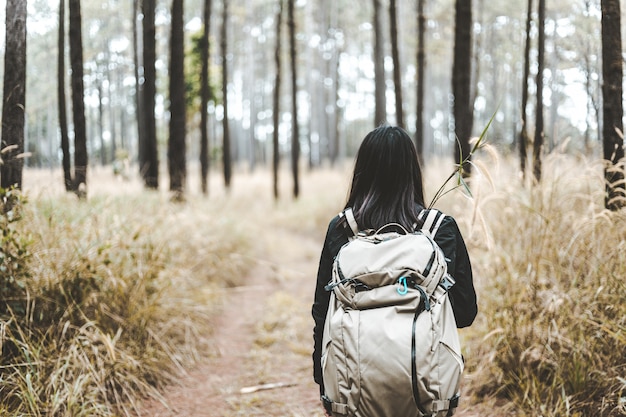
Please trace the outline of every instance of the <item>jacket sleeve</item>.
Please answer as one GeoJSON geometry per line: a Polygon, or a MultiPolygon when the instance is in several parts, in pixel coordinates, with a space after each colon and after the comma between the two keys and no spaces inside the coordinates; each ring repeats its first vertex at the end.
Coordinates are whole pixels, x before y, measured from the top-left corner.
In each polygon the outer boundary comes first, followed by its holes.
{"type": "Polygon", "coordinates": [[[330,223],[327,232],[321,254],[318,268],[314,300],[312,307],[312,314],[314,321],[313,340],[314,338],[313,363],[313,373],[315,382],[319,384],[321,393],[323,393],[323,384],[321,363],[322,340],[325,321],[330,299],[330,293],[323,288],[331,281],[332,268],[334,259],[343,243],[347,242],[347,238],[341,229],[337,227],[339,218],[335,217],[330,223]]]}
{"type": "Polygon", "coordinates": [[[473,278],[471,264],[468,252],[463,238],[454,217],[446,216],[436,234],[435,239],[436,243],[441,247],[447,260],[449,273],[455,279],[456,283],[450,290],[449,294],[458,328],[469,327],[473,322],[477,314],[477,302],[476,295],[473,283],[473,278]]]}

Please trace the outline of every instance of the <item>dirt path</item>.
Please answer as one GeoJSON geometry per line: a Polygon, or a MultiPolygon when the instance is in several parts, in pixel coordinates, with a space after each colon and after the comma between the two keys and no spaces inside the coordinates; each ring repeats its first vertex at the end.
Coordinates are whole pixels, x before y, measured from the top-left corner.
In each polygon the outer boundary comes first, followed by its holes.
{"type": "Polygon", "coordinates": [[[141,415],[156,416],[322,416],[317,386],[312,381],[310,356],[312,321],[309,314],[320,242],[312,237],[298,236],[288,230],[274,230],[272,240],[263,249],[266,259],[257,259],[255,268],[246,281],[247,285],[224,291],[224,309],[216,324],[213,350],[218,353],[200,364],[181,380],[179,385],[170,387],[164,394],[165,404],[152,402],[146,405],[141,415]],[[263,389],[250,393],[241,393],[241,389],[266,384],[281,384],[279,388],[263,389]]]}
{"type": "MultiPolygon", "coordinates": [[[[247,280],[247,285],[224,291],[224,309],[216,324],[216,330],[213,335],[215,356],[208,358],[184,376],[178,385],[170,387],[164,394],[164,404],[152,402],[146,405],[141,415],[154,417],[191,416],[197,417],[212,416],[229,417],[233,416],[322,417],[317,385],[312,381],[311,370],[312,321],[310,313],[314,282],[321,242],[319,238],[308,237],[286,229],[277,229],[264,245],[261,257],[247,280]],[[250,393],[241,393],[242,389],[266,384],[279,384],[279,388],[265,389],[250,393]]],[[[455,416],[474,417],[485,414],[460,408],[455,416]]]]}

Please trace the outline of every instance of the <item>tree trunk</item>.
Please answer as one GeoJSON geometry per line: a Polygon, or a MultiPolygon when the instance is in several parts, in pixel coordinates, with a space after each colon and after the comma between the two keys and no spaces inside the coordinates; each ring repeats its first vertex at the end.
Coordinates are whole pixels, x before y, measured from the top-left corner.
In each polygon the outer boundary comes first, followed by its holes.
{"type": "Polygon", "coordinates": [[[519,136],[519,146],[520,168],[523,178],[525,178],[526,172],[527,153],[528,141],[527,118],[528,88],[528,79],[530,75],[530,53],[532,17],[533,0],[528,0],[528,4],[526,22],[526,28],[525,37],[526,35],[524,54],[524,63],[522,85],[521,119],[521,130],[519,136]]]}
{"type": "Polygon", "coordinates": [[[225,186],[228,190],[230,186],[232,173],[231,149],[228,109],[228,70],[227,53],[228,41],[227,36],[228,30],[228,1],[223,1],[221,38],[222,68],[222,81],[223,103],[223,165],[225,186]]]}
{"type": "Polygon", "coordinates": [[[600,104],[601,99],[596,92],[602,90],[601,85],[601,77],[596,78],[592,77],[593,67],[590,61],[589,56],[585,55],[586,80],[585,84],[589,103],[587,107],[588,109],[586,120],[588,121],[585,136],[585,145],[586,154],[590,153],[592,149],[591,143],[592,124],[592,120],[596,120],[598,123],[598,127],[596,130],[596,139],[598,143],[602,143],[602,136],[603,124],[601,121],[601,102],[600,104]]]}
{"type": "Polygon", "coordinates": [[[299,196],[299,171],[298,166],[300,150],[297,97],[297,64],[295,31],[294,0],[288,0],[288,9],[290,48],[292,106],[292,130],[291,153],[291,163],[293,182],[293,195],[295,199],[299,196]]]}
{"type": "MultiPolygon", "coordinates": [[[[111,114],[118,113],[119,123],[119,127],[120,137],[119,144],[125,156],[125,160],[129,158],[129,153],[130,149],[126,138],[129,136],[127,120],[128,115],[126,107],[127,103],[127,98],[118,98],[117,107],[111,110],[111,114]]],[[[117,74],[117,91],[125,91],[124,82],[126,75],[124,69],[119,68],[117,74]]],[[[117,151],[115,156],[118,157],[117,151]]]]}
{"type": "Polygon", "coordinates": [[[133,38],[133,58],[134,66],[136,106],[135,116],[137,125],[137,139],[138,163],[140,170],[140,174],[143,176],[142,170],[146,160],[145,151],[146,140],[145,111],[144,99],[145,93],[144,91],[145,77],[143,61],[143,43],[139,38],[140,33],[137,23],[140,5],[140,0],[133,0],[133,12],[132,16],[133,38]]]}
{"type": "Polygon", "coordinates": [[[607,163],[605,170],[606,189],[605,194],[605,208],[615,211],[626,205],[626,198],[624,178],[623,107],[623,69],[620,20],[621,13],[619,0],[601,0],[602,12],[602,22],[603,98],[603,156],[607,163]]]}
{"type": "Polygon", "coordinates": [[[544,127],[543,112],[544,108],[543,101],[543,85],[544,60],[545,52],[545,0],[539,0],[538,5],[538,70],[536,79],[537,91],[536,119],[533,149],[533,176],[536,182],[540,182],[542,174],[542,153],[544,141],[544,127]]]}
{"type": "Polygon", "coordinates": [[[174,194],[176,200],[183,199],[186,177],[186,113],[185,90],[184,57],[184,0],[173,0],[171,16],[170,67],[170,119],[169,126],[168,159],[170,182],[170,189],[174,194]]]}
{"type": "Polygon", "coordinates": [[[22,179],[24,144],[25,109],[26,73],[26,23],[27,13],[26,0],[7,0],[6,11],[4,78],[3,90],[4,94],[2,110],[2,140],[0,144],[0,156],[2,163],[0,170],[0,186],[5,189],[14,186],[18,188],[22,188],[22,179]]]}
{"type": "MultiPolygon", "coordinates": [[[[309,95],[310,107],[308,122],[307,144],[309,149],[308,156],[308,168],[311,172],[318,164],[320,153],[320,118],[318,112],[320,105],[322,94],[320,78],[316,73],[316,69],[321,68],[320,50],[320,46],[313,48],[304,48],[307,53],[307,61],[304,67],[312,69],[306,72],[306,89],[309,95]]],[[[320,0],[314,4],[307,1],[305,14],[311,16],[311,20],[306,20],[312,27],[306,31],[315,31],[319,32],[330,29],[327,17],[326,19],[324,11],[329,9],[328,0],[320,0]]]]}
{"type": "Polygon", "coordinates": [[[45,166],[51,171],[58,166],[57,161],[58,149],[56,148],[57,142],[55,137],[55,133],[57,130],[53,114],[56,112],[58,117],[58,102],[56,108],[52,101],[50,101],[47,106],[46,128],[47,146],[47,163],[45,166]]]}
{"type": "Polygon", "coordinates": [[[381,19],[382,19],[380,0],[373,0],[374,10],[373,18],[374,24],[374,56],[375,88],[375,117],[374,124],[377,126],[387,121],[386,108],[386,89],[384,63],[384,39],[381,19]]]}
{"type": "MultiPolygon", "coordinates": [[[[341,54],[337,40],[336,32],[337,30],[337,2],[333,1],[327,1],[323,7],[327,8],[324,14],[324,30],[327,35],[325,37],[325,42],[329,43],[336,51],[329,59],[325,59],[325,79],[331,80],[330,86],[324,84],[324,96],[322,109],[324,109],[322,120],[325,120],[325,136],[328,142],[328,156],[331,167],[334,166],[339,156],[340,142],[338,127],[340,110],[337,104],[339,101],[338,97],[339,91],[339,57],[341,54]],[[326,113],[327,104],[329,109],[332,108],[332,112],[326,113]]],[[[318,162],[322,160],[318,159],[318,162]]]]}
{"type": "Polygon", "coordinates": [[[204,195],[208,195],[209,152],[208,151],[208,126],[207,128],[208,118],[207,109],[210,98],[209,79],[209,58],[210,46],[209,41],[211,13],[212,9],[212,0],[205,0],[203,11],[203,32],[201,44],[202,70],[201,68],[201,101],[200,116],[201,114],[200,129],[201,136],[200,149],[201,181],[201,190],[204,195]]]}
{"type": "Polygon", "coordinates": [[[455,148],[455,162],[463,164],[462,174],[466,177],[471,174],[470,153],[470,140],[473,124],[473,107],[471,103],[471,68],[472,18],[472,0],[456,0],[456,15],[453,72],[454,117],[455,123],[455,132],[458,144],[455,148]]]}
{"type": "Polygon", "coordinates": [[[69,138],[67,120],[67,111],[65,87],[65,0],[59,0],[59,21],[58,44],[57,79],[57,91],[59,119],[59,123],[61,138],[62,164],[64,176],[65,191],[72,191],[72,184],[73,182],[71,168],[71,158],[69,146],[69,138]]]}
{"type": "MultiPolygon", "coordinates": [[[[114,77],[116,81],[120,78],[114,76],[120,73],[119,67],[116,66],[116,70],[113,74],[109,65],[106,68],[106,76],[109,81],[107,91],[107,95],[109,99],[107,109],[109,117],[110,141],[110,147],[107,161],[115,161],[117,158],[117,126],[115,112],[115,108],[120,108],[119,103],[115,102],[113,92],[115,87],[119,89],[116,91],[122,91],[118,84],[114,87],[114,77]]],[[[108,49],[108,42],[107,47],[108,49]]]]}
{"type": "Polygon", "coordinates": [[[143,159],[140,163],[140,170],[146,188],[151,189],[158,189],[159,178],[158,153],[156,131],[155,106],[156,86],[156,38],[155,19],[156,9],[155,0],[142,0],[143,22],[143,94],[145,139],[143,146],[143,159]]]}
{"type": "Polygon", "coordinates": [[[83,70],[83,60],[81,16],[80,0],[69,0],[69,29],[70,51],[70,60],[72,72],[71,76],[74,132],[74,179],[72,188],[80,198],[86,197],[87,175],[88,158],[87,151],[87,142],[84,97],[83,70]]]}
{"type": "Polygon", "coordinates": [[[337,53],[334,59],[334,69],[332,74],[333,84],[332,93],[333,113],[331,118],[331,142],[333,145],[330,157],[331,162],[331,166],[335,166],[336,161],[339,159],[342,148],[340,132],[339,131],[339,121],[342,116],[342,110],[339,105],[340,99],[339,91],[340,73],[340,61],[338,58],[339,53],[337,53]]]}
{"type": "MultiPolygon", "coordinates": [[[[106,148],[104,138],[104,116],[103,89],[101,77],[101,74],[97,74],[96,87],[98,94],[98,102],[97,119],[98,131],[100,150],[99,154],[100,158],[100,165],[105,166],[107,162],[106,157],[106,148]]],[[[100,72],[104,69],[98,67],[98,72],[100,72]]]]}
{"type": "Polygon", "coordinates": [[[390,0],[389,12],[390,16],[390,26],[391,42],[393,65],[393,76],[394,80],[396,123],[399,127],[404,128],[403,103],[402,90],[401,70],[398,35],[397,19],[396,0],[390,0]]]}
{"type": "Polygon", "coordinates": [[[276,18],[276,34],[275,57],[275,78],[273,96],[273,110],[272,114],[273,122],[273,191],[274,199],[277,200],[279,196],[278,182],[279,154],[280,101],[281,69],[281,33],[283,9],[283,0],[278,0],[278,10],[276,18]]]}
{"type": "Polygon", "coordinates": [[[417,8],[418,22],[417,21],[418,33],[417,60],[417,98],[416,121],[416,125],[415,142],[418,156],[422,164],[424,161],[423,153],[424,151],[424,96],[425,74],[426,61],[425,50],[425,33],[426,27],[425,23],[424,4],[425,0],[418,0],[417,8]]]}

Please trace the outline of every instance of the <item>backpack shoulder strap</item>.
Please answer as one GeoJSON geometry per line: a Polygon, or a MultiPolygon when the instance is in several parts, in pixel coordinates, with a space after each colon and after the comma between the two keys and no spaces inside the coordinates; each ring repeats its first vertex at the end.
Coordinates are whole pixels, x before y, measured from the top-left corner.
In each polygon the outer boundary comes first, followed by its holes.
{"type": "Polygon", "coordinates": [[[339,217],[341,218],[345,217],[346,221],[349,226],[353,236],[357,236],[359,232],[359,230],[357,222],[356,222],[352,208],[349,207],[340,213],[339,212],[339,217]]]}
{"type": "Polygon", "coordinates": [[[421,229],[427,231],[430,235],[434,237],[445,217],[445,216],[441,211],[434,209],[423,209],[418,216],[418,219],[423,220],[423,224],[421,229]]]}

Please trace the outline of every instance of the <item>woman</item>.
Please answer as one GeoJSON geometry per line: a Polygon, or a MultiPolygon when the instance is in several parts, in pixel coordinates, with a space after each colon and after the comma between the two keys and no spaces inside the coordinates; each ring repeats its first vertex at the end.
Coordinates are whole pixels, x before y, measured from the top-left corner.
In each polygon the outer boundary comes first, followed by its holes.
{"type": "MultiPolygon", "coordinates": [[[[365,137],[358,151],[349,195],[346,207],[351,207],[360,230],[377,229],[388,223],[399,223],[409,231],[416,224],[421,224],[417,217],[424,208],[423,180],[416,150],[407,132],[400,128],[385,125],[375,129],[365,137]]],[[[448,265],[448,271],[456,281],[449,294],[458,328],[470,326],[477,313],[476,295],[473,284],[472,271],[469,257],[465,244],[455,220],[451,216],[446,216],[434,238],[443,251],[448,265]]],[[[345,217],[337,216],[330,221],[320,259],[312,315],[315,321],[313,362],[315,382],[320,385],[320,393],[324,392],[321,363],[322,338],[325,320],[331,293],[323,288],[330,282],[333,261],[342,246],[347,243],[350,232],[346,232],[345,217]]]]}

